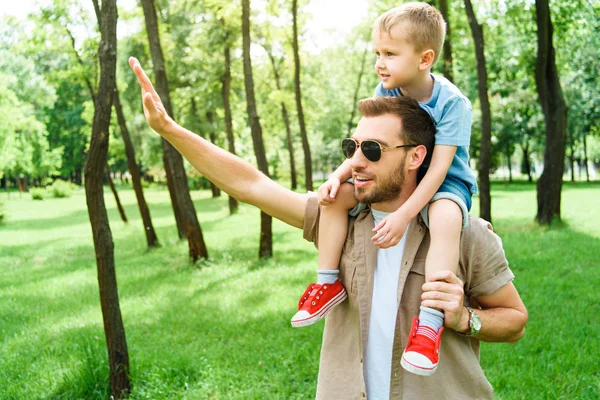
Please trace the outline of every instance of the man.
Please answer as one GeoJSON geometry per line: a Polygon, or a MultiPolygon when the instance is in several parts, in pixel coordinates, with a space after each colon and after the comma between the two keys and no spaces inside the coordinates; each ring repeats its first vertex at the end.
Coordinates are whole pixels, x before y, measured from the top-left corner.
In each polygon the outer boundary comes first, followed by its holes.
{"type": "MultiPolygon", "coordinates": [[[[331,311],[327,319],[323,336],[317,393],[317,399],[468,399],[493,399],[493,391],[479,364],[479,341],[516,342],[524,334],[527,312],[512,282],[513,276],[504,255],[500,240],[485,221],[472,217],[469,226],[462,234],[460,263],[457,275],[447,271],[440,272],[432,282],[425,283],[424,264],[429,242],[427,230],[419,216],[411,222],[401,242],[392,248],[378,250],[371,240],[374,221],[397,209],[416,188],[418,170],[425,159],[434,134],[433,123],[416,102],[407,98],[378,98],[363,100],[359,107],[363,115],[353,136],[354,148],[346,143],[346,156],[351,159],[353,177],[357,183],[354,189],[357,200],[371,204],[370,208],[351,219],[340,265],[340,278],[348,293],[348,299],[331,311]],[[417,313],[422,299],[425,306],[443,310],[445,315],[445,337],[437,373],[427,378],[405,372],[400,366],[402,351],[415,332],[410,332],[411,316],[417,313]]],[[[248,163],[176,124],[166,113],[159,98],[137,60],[130,58],[130,65],[141,84],[145,116],[151,128],[168,140],[196,169],[226,192],[239,200],[256,206],[274,217],[303,230],[305,239],[316,242],[320,209],[315,195],[294,193],[273,182],[248,163]]]]}

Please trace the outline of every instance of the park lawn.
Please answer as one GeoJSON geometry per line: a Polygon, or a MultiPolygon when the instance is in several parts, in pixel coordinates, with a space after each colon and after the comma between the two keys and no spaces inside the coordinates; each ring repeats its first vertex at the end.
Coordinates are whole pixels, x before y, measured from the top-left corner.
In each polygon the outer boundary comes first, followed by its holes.
{"type": "MultiPolygon", "coordinates": [[[[152,188],[145,192],[162,247],[148,252],[133,191],[127,188],[120,191],[130,222],[127,226],[120,221],[110,192],[106,197],[114,240],[120,300],[129,348],[134,399],[314,399],[322,323],[303,329],[292,329],[289,324],[297,299],[314,275],[317,252],[311,244],[302,240],[301,232],[278,221],[274,223],[274,258],[258,262],[259,211],[243,204],[238,215],[229,216],[226,196],[212,200],[208,191],[192,192],[211,260],[192,265],[187,260],[187,243],[177,240],[167,190],[152,188]]],[[[99,303],[95,259],[83,190],[78,190],[71,198],[34,201],[27,195],[1,195],[7,219],[0,229],[0,399],[106,399],[108,374],[106,351],[99,303]]],[[[515,284],[529,310],[530,319],[525,337],[515,345],[484,343],[482,347],[482,365],[499,399],[600,399],[600,261],[600,184],[565,184],[563,195],[563,226],[550,229],[537,227],[533,222],[536,206],[535,185],[520,183],[505,185],[501,183],[493,185],[492,216],[516,277],[515,284]]],[[[473,216],[478,214],[475,198],[473,216]]]]}

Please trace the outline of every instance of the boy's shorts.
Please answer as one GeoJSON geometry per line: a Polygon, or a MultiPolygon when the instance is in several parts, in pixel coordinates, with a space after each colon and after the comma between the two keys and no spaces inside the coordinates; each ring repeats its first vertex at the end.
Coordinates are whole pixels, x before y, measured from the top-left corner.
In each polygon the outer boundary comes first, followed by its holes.
{"type": "MultiPolygon", "coordinates": [[[[447,199],[456,203],[461,208],[463,219],[462,230],[467,229],[469,220],[468,215],[472,205],[472,201],[471,194],[467,187],[461,182],[456,182],[452,180],[446,179],[442,184],[436,193],[425,207],[420,212],[422,218],[427,227],[429,228],[429,221],[428,210],[430,204],[441,199],[447,199]]],[[[366,204],[362,203],[358,203],[353,209],[349,210],[349,215],[355,217],[366,208],[366,204]]],[[[350,179],[345,182],[353,183],[353,179],[350,179]]]]}

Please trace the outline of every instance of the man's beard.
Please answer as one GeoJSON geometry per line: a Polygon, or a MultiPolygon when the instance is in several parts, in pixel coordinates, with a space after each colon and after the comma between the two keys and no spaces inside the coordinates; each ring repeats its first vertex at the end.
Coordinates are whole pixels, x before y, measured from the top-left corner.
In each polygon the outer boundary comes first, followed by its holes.
{"type": "Polygon", "coordinates": [[[384,179],[379,179],[377,185],[372,189],[371,193],[366,193],[366,189],[358,189],[355,187],[354,195],[357,201],[367,204],[384,202],[394,200],[400,195],[404,182],[404,172],[405,160],[403,157],[401,162],[397,169],[388,174],[384,179]]]}

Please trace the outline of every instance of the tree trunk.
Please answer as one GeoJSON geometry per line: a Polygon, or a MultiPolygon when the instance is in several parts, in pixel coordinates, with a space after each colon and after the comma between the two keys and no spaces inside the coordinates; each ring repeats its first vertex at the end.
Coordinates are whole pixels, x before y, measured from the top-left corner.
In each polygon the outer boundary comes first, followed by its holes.
{"type": "Polygon", "coordinates": [[[446,23],[446,36],[443,47],[443,59],[442,68],[443,74],[449,81],[453,82],[453,61],[452,57],[451,36],[451,28],[448,10],[448,4],[451,0],[439,0],[439,8],[442,15],[446,23]]]}
{"type": "Polygon", "coordinates": [[[293,46],[295,70],[295,95],[300,131],[304,153],[305,174],[306,190],[313,191],[312,172],[312,165],[310,147],[306,131],[301,96],[300,69],[299,46],[298,41],[297,6],[297,0],[293,0],[292,3],[293,29],[293,46]]]}
{"type": "MultiPolygon", "coordinates": [[[[210,128],[209,129],[209,138],[211,143],[216,145],[216,135],[214,131],[213,124],[214,120],[212,111],[207,111],[206,114],[207,122],[210,128]]],[[[212,198],[216,198],[221,196],[221,190],[211,181],[209,181],[211,186],[212,198]]]]}
{"type": "Polygon", "coordinates": [[[529,151],[529,144],[528,141],[526,145],[522,146],[523,154],[523,161],[526,173],[528,177],[528,182],[532,182],[533,181],[531,171],[531,165],[529,151]]]}
{"type": "MultiPolygon", "coordinates": [[[[225,59],[224,74],[222,80],[222,94],[225,117],[225,126],[228,144],[228,149],[230,153],[235,154],[235,140],[233,131],[231,107],[229,98],[231,87],[231,59],[228,38],[225,38],[224,59],[225,59]]],[[[229,202],[229,207],[230,215],[234,214],[238,211],[239,205],[238,200],[231,196],[228,196],[229,202]]],[[[223,25],[225,22],[221,21],[223,25]]]]}
{"type": "Polygon", "coordinates": [[[536,16],[538,31],[538,48],[535,73],[537,90],[544,115],[546,130],[546,146],[544,154],[544,168],[537,184],[537,211],[536,220],[541,224],[550,225],[555,217],[560,220],[560,215],[562,180],[564,169],[565,143],[565,136],[568,110],[564,100],[555,61],[555,52],[552,40],[553,31],[548,0],[536,0],[536,16]]]}
{"type": "Polygon", "coordinates": [[[509,183],[512,183],[513,181],[512,170],[511,155],[510,148],[510,144],[507,143],[506,148],[506,153],[507,163],[509,175],[509,183]]]}
{"type": "Polygon", "coordinates": [[[574,168],[575,164],[574,145],[574,133],[571,131],[569,134],[569,150],[570,148],[569,156],[569,160],[571,176],[571,182],[575,184],[575,173],[574,168]]]}
{"type": "Polygon", "coordinates": [[[492,223],[491,208],[490,180],[489,176],[491,164],[491,113],[488,95],[486,64],[484,50],[484,37],[482,27],[477,21],[470,0],[465,0],[465,6],[475,45],[475,49],[478,78],[478,92],[481,108],[482,130],[481,136],[480,155],[478,167],[479,181],[480,213],[480,217],[492,223]]]}
{"type": "MultiPolygon", "coordinates": [[[[297,177],[292,137],[291,133],[291,129],[288,112],[284,102],[282,100],[281,105],[281,111],[286,131],[286,135],[287,147],[290,159],[291,183],[291,189],[296,191],[297,187],[297,177]]],[[[280,77],[278,70],[276,66],[275,59],[270,49],[265,48],[270,59],[275,79],[277,90],[281,91],[280,77]]]]}
{"type": "MultiPolygon", "coordinates": [[[[262,135],[262,129],[257,112],[254,93],[254,87],[250,54],[250,22],[249,18],[250,0],[242,0],[242,25],[243,47],[243,62],[247,103],[247,111],[250,124],[254,150],[256,155],[258,168],[267,176],[269,176],[268,167],[262,135]]],[[[272,257],[272,217],[261,211],[261,227],[259,253],[260,258],[272,257]]]]}
{"type": "Polygon", "coordinates": [[[108,164],[105,165],[105,170],[108,183],[111,190],[115,198],[116,203],[120,216],[122,220],[125,224],[128,224],[128,220],[121,202],[118,193],[114,184],[108,164]]]}
{"type": "Polygon", "coordinates": [[[583,141],[584,160],[584,164],[586,176],[586,180],[589,184],[590,180],[588,164],[588,160],[587,141],[587,132],[584,132],[583,141]]]}
{"type": "Polygon", "coordinates": [[[116,0],[103,0],[101,11],[97,5],[97,0],[93,0],[99,12],[101,39],[98,51],[100,63],[100,79],[97,97],[94,103],[95,110],[92,128],[92,135],[85,170],[85,184],[87,205],[92,231],[97,265],[100,299],[109,359],[111,394],[116,400],[126,396],[130,393],[129,370],[129,359],[124,328],[120,310],[114,260],[114,247],[103,195],[103,173],[107,158],[112,99],[116,80],[116,35],[117,13],[116,0]]]}
{"type": "Polygon", "coordinates": [[[147,246],[150,248],[159,246],[158,239],[153,226],[149,209],[144,196],[139,169],[135,159],[135,154],[132,142],[129,133],[123,112],[118,91],[115,87],[113,102],[125,146],[125,150],[127,158],[128,168],[132,178],[132,182],[144,228],[147,241],[147,246]]]}
{"type": "MultiPolygon", "coordinates": [[[[201,229],[194,206],[190,196],[189,188],[181,154],[177,152],[173,146],[163,139],[163,157],[167,174],[167,180],[171,182],[169,186],[172,201],[176,215],[179,211],[184,231],[188,241],[190,258],[194,262],[201,258],[207,258],[208,254],[201,229]]],[[[158,32],[158,24],[153,0],[142,0],[147,32],[150,46],[156,83],[156,91],[161,98],[168,114],[173,118],[173,113],[170,100],[168,85],[163,55],[158,32]]]]}
{"type": "MultiPolygon", "coordinates": [[[[106,168],[107,180],[114,196],[116,204],[122,220],[127,224],[128,222],[125,212],[121,204],[119,196],[117,191],[112,180],[109,169],[107,163],[106,168]]],[[[75,54],[78,64],[83,68],[85,67],[82,59],[77,51],[75,43],[75,39],[68,27],[64,27],[70,39],[71,44],[74,55],[75,54]]],[[[84,74],[83,77],[89,92],[91,98],[94,103],[96,97],[93,86],[87,74],[84,74]]],[[[99,25],[101,19],[100,15],[98,14],[96,15],[99,25]]],[[[98,8],[95,12],[99,12],[98,8]]],[[[116,93],[113,97],[117,97],[116,93]]]]}
{"type": "Polygon", "coordinates": [[[361,63],[361,67],[358,76],[353,98],[350,118],[348,122],[348,126],[346,138],[351,136],[351,131],[354,125],[354,120],[357,108],[358,96],[361,84],[362,78],[363,77],[365,68],[368,51],[369,46],[366,46],[363,52],[361,63]]]}

